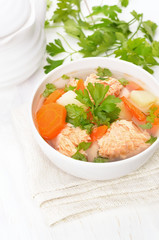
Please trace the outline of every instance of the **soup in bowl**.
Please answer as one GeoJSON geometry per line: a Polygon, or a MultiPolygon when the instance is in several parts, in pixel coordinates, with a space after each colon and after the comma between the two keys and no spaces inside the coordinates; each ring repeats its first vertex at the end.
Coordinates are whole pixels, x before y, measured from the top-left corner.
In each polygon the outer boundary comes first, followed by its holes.
{"type": "Polygon", "coordinates": [[[87,58],[64,65],[57,68],[47,75],[34,94],[31,107],[31,120],[33,132],[41,148],[51,161],[57,166],[66,172],[78,177],[87,179],[100,180],[111,179],[123,176],[135,170],[145,163],[152,155],[157,147],[158,143],[159,125],[159,101],[158,94],[159,86],[157,81],[148,73],[142,69],[130,63],[116,59],[108,58],[87,58]]]}

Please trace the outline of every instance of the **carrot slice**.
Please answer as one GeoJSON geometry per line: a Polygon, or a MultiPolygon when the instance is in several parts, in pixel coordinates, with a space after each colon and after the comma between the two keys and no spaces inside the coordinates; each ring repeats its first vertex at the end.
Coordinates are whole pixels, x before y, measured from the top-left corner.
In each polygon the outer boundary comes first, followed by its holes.
{"type": "Polygon", "coordinates": [[[79,90],[79,89],[83,91],[81,92],[84,92],[85,86],[84,85],[84,81],[81,79],[80,79],[77,84],[77,88],[75,89],[79,90]]]}
{"type": "Polygon", "coordinates": [[[52,103],[57,102],[55,101],[59,98],[65,93],[63,89],[58,89],[56,90],[52,93],[44,100],[44,104],[52,103]]]}
{"type": "Polygon", "coordinates": [[[52,139],[57,136],[60,132],[65,126],[66,122],[65,123],[66,115],[66,111],[65,107],[59,104],[55,103],[48,103],[50,104],[43,105],[39,110],[36,115],[36,119],[38,127],[39,132],[41,136],[45,139],[49,140],[52,139]]]}
{"type": "Polygon", "coordinates": [[[90,136],[91,137],[91,141],[93,142],[98,140],[97,139],[101,138],[106,132],[108,128],[106,125],[104,125],[94,128],[90,136]]]}
{"type": "Polygon", "coordinates": [[[144,113],[137,108],[131,103],[127,100],[127,98],[123,96],[122,98],[121,96],[121,100],[125,103],[124,104],[126,107],[130,112],[133,116],[134,117],[138,120],[141,121],[145,121],[146,119],[146,117],[144,113]]]}
{"type": "Polygon", "coordinates": [[[136,83],[132,81],[130,81],[126,86],[126,87],[129,91],[138,90],[143,90],[143,88],[139,85],[136,83]]]}
{"type": "Polygon", "coordinates": [[[90,108],[88,108],[87,111],[87,119],[90,119],[88,120],[93,121],[93,116],[91,112],[90,113],[90,108]]]}

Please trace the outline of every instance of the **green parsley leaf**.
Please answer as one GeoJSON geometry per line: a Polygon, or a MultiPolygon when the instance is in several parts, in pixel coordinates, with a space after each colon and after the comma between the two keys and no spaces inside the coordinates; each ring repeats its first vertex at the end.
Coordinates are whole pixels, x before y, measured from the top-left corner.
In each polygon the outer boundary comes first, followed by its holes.
{"type": "Polygon", "coordinates": [[[91,57],[98,56],[98,55],[107,51],[107,49],[115,43],[115,36],[114,32],[106,32],[100,29],[101,30],[95,30],[93,34],[88,36],[89,37],[80,37],[78,44],[81,48],[82,49],[78,51],[83,54],[84,57],[91,57]]]}
{"type": "Polygon", "coordinates": [[[80,4],[81,0],[68,0],[62,1],[64,0],[58,0],[57,3],[57,7],[55,11],[54,12],[54,16],[53,14],[52,19],[55,23],[59,22],[63,22],[67,21],[71,17],[76,19],[78,16],[80,9],[80,4]]]}
{"type": "Polygon", "coordinates": [[[47,85],[46,83],[46,88],[43,93],[44,94],[42,94],[44,98],[45,96],[45,98],[49,96],[50,94],[56,90],[56,86],[54,84],[50,83],[48,83],[47,85]]]}
{"type": "Polygon", "coordinates": [[[149,122],[145,123],[147,124],[139,125],[142,129],[151,129],[152,128],[152,124],[149,122]]]}
{"type": "Polygon", "coordinates": [[[81,127],[79,128],[87,130],[88,133],[92,131],[91,130],[93,126],[93,125],[87,118],[87,114],[83,108],[78,106],[75,104],[69,104],[65,106],[65,107],[67,111],[67,116],[66,120],[69,124],[70,123],[76,127],[81,127]]]}
{"type": "Polygon", "coordinates": [[[118,81],[124,86],[125,86],[130,82],[124,78],[118,79],[118,81]]]}
{"type": "Polygon", "coordinates": [[[157,139],[157,137],[150,136],[152,137],[147,141],[145,142],[148,143],[153,144],[157,139]]]}
{"type": "Polygon", "coordinates": [[[55,38],[54,43],[48,43],[46,47],[47,54],[48,52],[50,56],[54,56],[62,52],[66,52],[65,51],[64,47],[63,47],[60,39],[56,39],[55,38]]]}
{"type": "Polygon", "coordinates": [[[155,57],[159,57],[159,42],[157,41],[153,41],[152,46],[152,52],[154,56],[155,57]]]}
{"type": "Polygon", "coordinates": [[[142,24],[142,25],[141,29],[144,34],[145,32],[145,37],[147,37],[152,43],[153,39],[153,38],[155,34],[157,28],[157,24],[149,20],[148,21],[144,21],[142,24]]]}
{"type": "MultiPolygon", "coordinates": [[[[96,23],[91,26],[90,29],[92,30],[97,29],[97,31],[102,30],[104,36],[102,37],[104,38],[108,35],[104,35],[104,33],[110,34],[111,40],[111,42],[109,38],[109,42],[112,46],[114,44],[114,40],[116,42],[116,39],[118,34],[115,33],[119,32],[125,35],[126,41],[128,36],[131,32],[129,28],[129,24],[127,22],[119,20],[113,20],[106,18],[102,18],[100,23],[96,23]]],[[[110,45],[107,45],[107,47],[109,46],[110,48],[110,45]]],[[[117,40],[121,40],[122,39],[117,39],[117,40]]],[[[108,48],[104,49],[107,50],[107,49],[108,48]]]]}
{"type": "Polygon", "coordinates": [[[72,90],[73,92],[76,88],[76,87],[69,85],[70,86],[65,85],[64,91],[66,92],[72,90]]]}
{"type": "Polygon", "coordinates": [[[78,21],[78,23],[80,26],[81,27],[86,30],[89,30],[90,26],[91,26],[88,22],[84,21],[83,22],[80,18],[78,21]]]}
{"type": "Polygon", "coordinates": [[[87,17],[93,16],[94,15],[101,14],[101,13],[110,18],[114,20],[117,19],[118,19],[118,17],[117,13],[121,13],[122,12],[121,7],[120,9],[117,5],[107,6],[109,5],[106,5],[102,6],[96,6],[92,7],[92,12],[93,10],[92,14],[91,14],[88,16],[87,17]]]}
{"type": "Polygon", "coordinates": [[[66,80],[70,78],[68,75],[64,74],[62,75],[62,79],[66,80]]]}
{"type": "Polygon", "coordinates": [[[45,22],[44,27],[47,28],[50,24],[49,20],[45,20],[45,22]]]}
{"type": "Polygon", "coordinates": [[[75,37],[80,38],[81,36],[85,36],[82,30],[79,26],[78,23],[76,23],[73,19],[69,19],[64,23],[64,27],[66,32],[67,33],[74,36],[75,37]]]}
{"type": "Polygon", "coordinates": [[[76,90],[75,92],[77,95],[76,99],[87,106],[88,107],[92,107],[93,105],[93,104],[89,96],[89,94],[87,90],[85,88],[83,93],[82,90],[78,89],[80,90],[76,90]]]}
{"type": "Polygon", "coordinates": [[[94,111],[93,118],[94,116],[94,123],[95,121],[98,126],[103,125],[107,125],[109,128],[110,124],[110,118],[106,112],[101,110],[100,108],[96,108],[94,111]]]}
{"type": "Polygon", "coordinates": [[[109,69],[105,68],[98,67],[97,70],[97,75],[101,77],[103,77],[107,76],[111,77],[112,75],[111,71],[109,69]]]}
{"type": "Polygon", "coordinates": [[[121,101],[121,99],[117,97],[116,97],[113,95],[108,95],[104,101],[102,102],[101,107],[103,107],[103,105],[112,103],[117,104],[115,103],[120,103],[121,101]]]}
{"type": "Polygon", "coordinates": [[[77,147],[77,151],[80,151],[82,149],[85,151],[89,148],[92,143],[93,142],[81,142],[77,147]]]}
{"type": "Polygon", "coordinates": [[[108,80],[110,79],[106,77],[98,77],[98,79],[107,81],[108,80]]]}
{"type": "Polygon", "coordinates": [[[97,157],[93,159],[95,160],[92,162],[98,163],[102,163],[109,162],[109,159],[101,157],[97,157]]]}
{"type": "Polygon", "coordinates": [[[133,17],[137,20],[139,21],[140,19],[143,15],[144,14],[139,14],[134,10],[131,12],[130,12],[133,17]]]}
{"type": "Polygon", "coordinates": [[[82,161],[87,161],[86,157],[83,155],[85,154],[83,154],[78,151],[71,157],[74,159],[82,161]]]}
{"type": "Polygon", "coordinates": [[[146,118],[147,122],[154,123],[154,121],[156,117],[157,116],[153,113],[157,110],[157,107],[152,107],[154,108],[150,108],[149,113],[149,114],[146,118]]]}
{"type": "Polygon", "coordinates": [[[64,61],[64,59],[58,60],[53,60],[49,58],[46,59],[49,64],[49,65],[44,66],[45,71],[46,75],[48,73],[57,67],[61,65],[64,61]]]}
{"type": "Polygon", "coordinates": [[[85,126],[81,127],[81,129],[85,129],[89,135],[92,131],[92,127],[93,129],[94,124],[89,121],[89,123],[84,125],[85,126]]]}
{"type": "Polygon", "coordinates": [[[94,101],[96,106],[98,106],[103,100],[105,96],[109,89],[109,86],[106,86],[106,87],[102,84],[98,83],[95,83],[94,87],[92,83],[88,83],[87,89],[88,89],[94,101]]]}
{"type": "Polygon", "coordinates": [[[121,4],[123,7],[127,7],[129,3],[129,0],[120,0],[121,4]]]}
{"type": "Polygon", "coordinates": [[[115,33],[117,40],[119,40],[122,44],[126,39],[126,38],[124,34],[120,32],[115,32],[115,33]]]}
{"type": "Polygon", "coordinates": [[[98,124],[102,125],[103,124],[109,125],[109,123],[111,123],[117,119],[118,119],[120,111],[120,108],[116,106],[116,103],[118,103],[122,101],[118,98],[112,95],[109,95],[101,104],[98,108],[95,109],[95,115],[98,116],[98,120],[99,118],[98,124]]]}

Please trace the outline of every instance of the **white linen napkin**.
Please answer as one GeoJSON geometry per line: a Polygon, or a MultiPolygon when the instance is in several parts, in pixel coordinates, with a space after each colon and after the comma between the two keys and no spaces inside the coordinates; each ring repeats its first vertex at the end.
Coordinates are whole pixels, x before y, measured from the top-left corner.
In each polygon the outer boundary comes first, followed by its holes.
{"type": "Polygon", "coordinates": [[[46,220],[49,225],[53,225],[62,221],[68,221],[87,214],[112,208],[131,205],[129,204],[148,204],[159,200],[159,149],[145,165],[138,170],[122,178],[108,181],[93,181],[80,179],[67,174],[51,163],[41,150],[34,138],[32,134],[29,119],[27,106],[22,106],[21,108],[13,112],[13,121],[16,128],[16,131],[24,152],[24,159],[27,165],[28,179],[30,186],[32,198],[36,200],[43,213],[46,220]]]}

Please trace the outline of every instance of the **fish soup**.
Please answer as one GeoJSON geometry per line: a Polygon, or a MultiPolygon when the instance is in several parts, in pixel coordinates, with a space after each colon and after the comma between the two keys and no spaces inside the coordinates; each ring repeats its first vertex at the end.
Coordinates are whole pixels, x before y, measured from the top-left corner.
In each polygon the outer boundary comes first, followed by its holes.
{"type": "Polygon", "coordinates": [[[61,153],[77,160],[93,162],[110,162],[125,159],[135,155],[143,151],[156,141],[159,130],[159,99],[147,90],[146,86],[141,82],[123,73],[112,72],[108,69],[99,67],[96,69],[90,69],[81,73],[72,73],[65,75],[51,83],[46,84],[46,88],[42,94],[41,99],[36,112],[35,117],[36,126],[41,136],[53,147],[61,153]]]}

